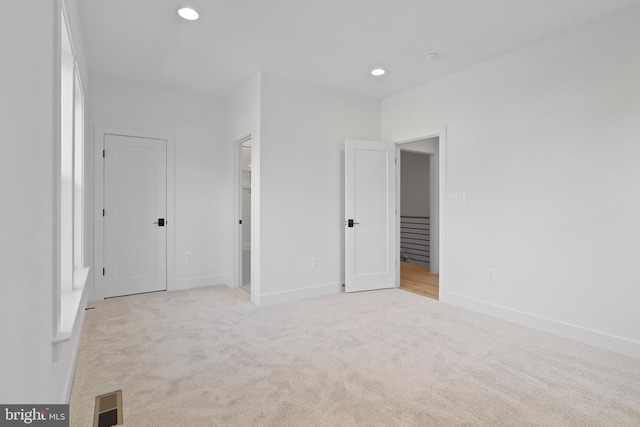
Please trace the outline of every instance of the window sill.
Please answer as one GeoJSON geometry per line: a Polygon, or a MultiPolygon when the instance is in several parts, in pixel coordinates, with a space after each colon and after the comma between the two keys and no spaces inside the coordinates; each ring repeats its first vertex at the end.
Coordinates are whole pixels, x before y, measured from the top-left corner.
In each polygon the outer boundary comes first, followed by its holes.
{"type": "Polygon", "coordinates": [[[60,320],[58,330],[54,338],[53,343],[55,344],[71,340],[73,330],[80,313],[83,308],[81,303],[85,298],[85,286],[89,272],[88,267],[76,272],[75,276],[76,278],[75,289],[71,290],[64,290],[61,292],[60,309],[60,320]]]}

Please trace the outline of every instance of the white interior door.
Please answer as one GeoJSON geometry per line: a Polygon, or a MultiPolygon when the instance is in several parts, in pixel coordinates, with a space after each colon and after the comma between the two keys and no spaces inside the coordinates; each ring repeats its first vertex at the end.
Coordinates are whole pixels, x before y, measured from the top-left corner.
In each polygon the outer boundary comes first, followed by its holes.
{"type": "Polygon", "coordinates": [[[167,237],[166,212],[167,181],[166,158],[167,141],[163,140],[121,135],[105,134],[105,148],[104,171],[105,175],[104,258],[105,275],[104,280],[104,296],[109,297],[162,290],[166,290],[166,241],[167,237]]]}
{"type": "Polygon", "coordinates": [[[389,288],[396,287],[396,178],[395,167],[396,149],[393,143],[347,140],[345,144],[345,209],[346,213],[345,224],[345,291],[349,292],[389,288]]]}

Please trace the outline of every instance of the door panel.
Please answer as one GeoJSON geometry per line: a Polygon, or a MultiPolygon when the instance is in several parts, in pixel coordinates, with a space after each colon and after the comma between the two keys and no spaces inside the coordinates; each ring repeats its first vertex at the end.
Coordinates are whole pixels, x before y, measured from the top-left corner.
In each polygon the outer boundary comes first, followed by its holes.
{"type": "Polygon", "coordinates": [[[370,141],[359,141],[347,140],[345,146],[345,208],[346,212],[345,225],[345,288],[347,292],[390,288],[396,286],[396,262],[395,193],[396,189],[395,178],[395,144],[370,141]],[[353,220],[353,227],[349,226],[349,220],[353,220]]]}
{"type": "Polygon", "coordinates": [[[158,219],[166,219],[166,140],[105,134],[105,154],[105,278],[104,287],[105,297],[124,295],[162,290],[166,290],[166,235],[167,225],[161,227],[158,219]]]}

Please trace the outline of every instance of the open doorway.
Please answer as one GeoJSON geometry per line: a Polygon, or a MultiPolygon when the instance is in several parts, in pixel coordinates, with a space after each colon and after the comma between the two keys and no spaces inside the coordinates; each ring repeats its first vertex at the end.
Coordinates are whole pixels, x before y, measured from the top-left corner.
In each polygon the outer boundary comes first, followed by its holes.
{"type": "Polygon", "coordinates": [[[251,204],[252,144],[251,138],[247,137],[237,143],[238,171],[238,222],[239,226],[238,239],[238,253],[239,261],[238,282],[239,286],[251,294],[251,204]]]}
{"type": "Polygon", "coordinates": [[[439,136],[399,144],[400,183],[399,200],[399,248],[400,270],[400,288],[435,299],[439,299],[439,198],[439,136]]]}

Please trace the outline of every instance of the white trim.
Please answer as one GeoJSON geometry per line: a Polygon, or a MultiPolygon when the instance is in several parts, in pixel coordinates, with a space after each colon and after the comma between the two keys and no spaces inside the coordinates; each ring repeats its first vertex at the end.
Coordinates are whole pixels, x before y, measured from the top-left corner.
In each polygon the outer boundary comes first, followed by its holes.
{"type": "Polygon", "coordinates": [[[456,306],[467,309],[538,330],[618,353],[640,359],[640,342],[635,341],[598,331],[518,310],[480,300],[463,296],[453,293],[448,293],[447,303],[456,306]]]}
{"type": "Polygon", "coordinates": [[[240,239],[240,227],[238,227],[239,212],[241,212],[242,194],[240,189],[242,180],[242,173],[240,169],[239,146],[250,139],[252,144],[251,157],[251,258],[250,264],[251,268],[251,300],[254,304],[259,305],[260,297],[260,206],[259,202],[260,198],[260,140],[255,125],[253,130],[240,139],[235,140],[233,144],[235,165],[234,170],[235,177],[232,181],[234,187],[232,192],[235,196],[235,206],[233,223],[234,231],[234,254],[233,287],[241,287],[240,279],[242,276],[242,266],[240,252],[242,243],[240,239]]]}
{"type": "Polygon", "coordinates": [[[76,52],[77,52],[73,37],[72,36],[72,32],[69,18],[68,17],[68,9],[66,0],[60,0],[60,8],[62,11],[62,16],[64,20],[61,24],[60,32],[63,24],[65,29],[66,28],[69,39],[72,56],[75,58],[77,57],[76,52]]]}
{"type": "Polygon", "coordinates": [[[322,296],[329,295],[342,292],[342,283],[332,283],[323,285],[270,294],[266,295],[258,295],[254,298],[252,293],[252,302],[259,306],[269,306],[312,298],[322,296]]]}
{"type": "Polygon", "coordinates": [[[61,107],[62,89],[61,84],[62,26],[62,20],[65,13],[62,4],[59,0],[56,4],[53,39],[54,63],[53,75],[54,79],[54,103],[53,110],[54,114],[53,133],[54,144],[53,153],[54,158],[53,177],[54,188],[53,213],[53,240],[52,245],[53,261],[52,276],[54,306],[52,335],[55,342],[59,337],[62,311],[61,302],[62,285],[61,276],[61,216],[60,212],[61,206],[61,187],[62,183],[61,176],[61,129],[62,111],[61,107]]]}
{"type": "Polygon", "coordinates": [[[88,267],[74,272],[74,277],[77,287],[67,290],[60,291],[60,304],[59,323],[57,332],[53,340],[54,344],[70,340],[73,332],[77,324],[78,313],[86,308],[87,293],[85,287],[88,277],[90,269],[88,267]]]}
{"type": "Polygon", "coordinates": [[[104,128],[99,126],[95,126],[94,131],[94,222],[94,255],[93,260],[94,272],[94,287],[92,291],[92,300],[99,300],[103,299],[103,278],[102,274],[104,250],[103,238],[104,236],[102,211],[104,203],[104,165],[103,161],[104,139],[104,135],[108,131],[104,128]]]}
{"type": "Polygon", "coordinates": [[[238,144],[242,144],[244,143],[252,140],[252,134],[247,134],[247,135],[242,138],[241,138],[234,143],[238,144]]]}
{"type": "Polygon", "coordinates": [[[261,162],[260,158],[261,146],[260,137],[255,127],[251,133],[252,139],[251,164],[252,164],[251,183],[251,257],[250,265],[251,267],[251,300],[254,304],[259,305],[261,288],[261,208],[260,204],[261,192],[260,180],[261,172],[261,162]]]}
{"type": "MultiPolygon", "coordinates": [[[[62,292],[61,298],[62,302],[62,306],[67,308],[66,313],[68,314],[62,313],[61,320],[61,326],[59,330],[52,341],[55,344],[70,341],[77,327],[78,318],[80,313],[83,312],[87,302],[87,297],[89,293],[84,287],[66,292],[62,292]]],[[[82,272],[85,285],[89,272],[89,268],[82,270],[82,272]]]]}
{"type": "Polygon", "coordinates": [[[230,285],[230,280],[229,276],[225,275],[221,275],[217,276],[208,276],[204,277],[194,278],[181,279],[175,280],[170,288],[168,286],[167,291],[174,291],[191,289],[207,287],[214,286],[224,285],[228,287],[236,287],[230,285]]]}
{"type": "Polygon", "coordinates": [[[172,289],[175,282],[175,219],[175,144],[173,135],[165,135],[159,138],[167,141],[167,194],[167,226],[169,227],[167,231],[167,257],[166,261],[167,277],[167,289],[172,289]]]}
{"type": "MultiPolygon", "coordinates": [[[[76,326],[78,310],[84,308],[82,301],[86,301],[86,292],[81,289],[86,282],[89,268],[85,263],[80,269],[76,264],[77,253],[85,247],[86,235],[81,233],[80,249],[76,243],[76,209],[77,205],[76,194],[76,147],[78,142],[76,138],[76,103],[78,96],[75,88],[79,86],[83,107],[82,127],[84,131],[85,121],[84,107],[86,103],[81,77],[65,2],[58,1],[56,7],[56,18],[54,26],[53,49],[55,55],[54,76],[55,101],[54,106],[54,177],[55,195],[53,217],[54,221],[53,252],[54,289],[53,294],[54,302],[53,343],[57,344],[71,340],[72,332],[76,326]],[[71,122],[70,135],[72,143],[71,148],[71,237],[70,246],[71,282],[63,283],[62,276],[63,255],[65,251],[62,247],[62,221],[67,219],[62,218],[62,164],[61,160],[62,150],[62,87],[61,83],[62,75],[63,39],[68,41],[71,51],[71,78],[71,122]]],[[[82,204],[81,209],[84,214],[86,196],[85,185],[85,175],[82,179],[82,204]]],[[[82,133],[82,152],[86,152],[85,134],[82,133]]],[[[86,163],[83,157],[82,162],[83,175],[86,168],[86,163]]],[[[87,221],[82,221],[83,230],[87,221]]]]}
{"type": "Polygon", "coordinates": [[[104,205],[104,165],[103,161],[104,139],[105,134],[110,134],[166,140],[167,144],[167,216],[166,220],[167,228],[167,277],[166,290],[173,289],[175,280],[175,146],[174,135],[154,131],[136,130],[99,125],[95,125],[94,132],[94,241],[94,286],[92,298],[99,300],[104,299],[104,283],[102,273],[102,269],[104,265],[104,223],[102,212],[104,205]]]}
{"type": "MultiPolygon", "coordinates": [[[[438,151],[439,209],[439,266],[438,270],[439,278],[439,301],[445,302],[448,301],[447,285],[447,259],[446,240],[447,186],[447,129],[446,124],[430,132],[425,133],[424,135],[396,142],[397,151],[400,151],[400,145],[430,138],[439,137],[438,151]]],[[[400,221],[400,205],[399,188],[398,188],[396,200],[397,234],[397,248],[400,248],[400,235],[399,231],[400,221]]],[[[398,250],[396,254],[398,267],[397,272],[397,286],[399,286],[400,280],[400,251],[398,250]]],[[[400,168],[396,168],[396,173],[400,174],[400,168]]],[[[399,179],[397,179],[398,184],[399,186],[399,179]]]]}
{"type": "MultiPolygon", "coordinates": [[[[81,77],[80,68],[78,62],[74,56],[74,95],[73,99],[74,103],[73,124],[73,206],[73,233],[74,237],[73,250],[74,273],[78,267],[81,268],[88,268],[86,253],[87,220],[86,215],[86,198],[87,200],[86,182],[87,158],[86,153],[87,149],[86,132],[86,105],[85,92],[81,77]],[[76,157],[78,144],[77,121],[77,105],[76,82],[78,86],[82,103],[82,116],[81,120],[82,128],[82,132],[80,133],[82,149],[82,168],[81,187],[80,191],[82,197],[80,209],[81,222],[80,227],[80,251],[79,255],[80,259],[78,265],[76,262],[78,255],[76,245],[76,225],[78,220],[75,215],[77,203],[76,198],[76,175],[77,171],[75,166],[77,159],[76,157]]],[[[73,288],[76,289],[75,282],[73,288]]],[[[86,276],[84,282],[86,284],[86,276]]]]}

